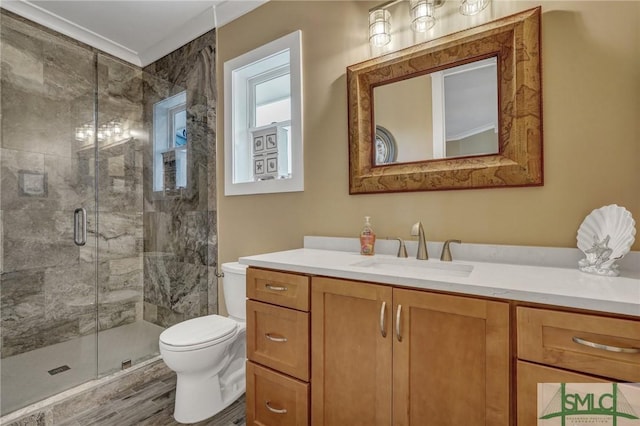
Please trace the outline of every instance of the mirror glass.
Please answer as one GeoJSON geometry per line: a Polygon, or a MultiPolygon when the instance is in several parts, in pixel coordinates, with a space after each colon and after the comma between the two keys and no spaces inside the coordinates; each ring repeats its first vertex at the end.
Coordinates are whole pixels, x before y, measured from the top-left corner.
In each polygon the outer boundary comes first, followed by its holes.
{"type": "Polygon", "coordinates": [[[498,121],[498,86],[497,57],[493,57],[374,87],[373,92],[375,135],[375,165],[398,163],[408,163],[436,159],[495,154],[499,152],[498,121]]]}
{"type": "Polygon", "coordinates": [[[475,27],[457,32],[347,67],[348,126],[349,134],[349,194],[527,186],[543,185],[542,136],[542,98],[540,44],[540,24],[541,8],[537,7],[475,27]]]}
{"type": "Polygon", "coordinates": [[[224,63],[225,94],[225,195],[237,195],[261,193],[303,191],[301,92],[301,31],[290,34],[224,63]]]}

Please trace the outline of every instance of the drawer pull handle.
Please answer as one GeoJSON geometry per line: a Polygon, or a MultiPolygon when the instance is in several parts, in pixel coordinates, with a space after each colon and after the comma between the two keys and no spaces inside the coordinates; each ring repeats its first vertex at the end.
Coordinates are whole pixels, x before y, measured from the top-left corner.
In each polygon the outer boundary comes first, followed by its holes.
{"type": "Polygon", "coordinates": [[[640,348],[628,347],[629,348],[612,346],[593,342],[574,336],[572,339],[575,343],[586,346],[611,352],[624,353],[630,353],[635,354],[640,353],[640,348]]]}
{"type": "Polygon", "coordinates": [[[398,341],[402,341],[401,327],[401,305],[399,304],[397,309],[396,318],[396,333],[397,339],[398,341]]]}
{"type": "Polygon", "coordinates": [[[265,405],[268,410],[276,414],[285,414],[287,413],[287,409],[278,409],[271,407],[270,402],[271,401],[265,401],[265,405]]]}
{"type": "Polygon", "coordinates": [[[276,342],[282,343],[287,342],[287,338],[285,337],[275,337],[269,333],[265,333],[265,337],[269,340],[276,342]]]}
{"type": "Polygon", "coordinates": [[[288,289],[287,287],[283,286],[275,286],[269,283],[268,283],[264,285],[268,290],[277,291],[287,291],[288,289]]]}
{"type": "Polygon", "coordinates": [[[386,318],[385,314],[386,306],[386,301],[383,301],[381,306],[380,315],[380,328],[381,334],[383,338],[386,338],[386,318]]]}

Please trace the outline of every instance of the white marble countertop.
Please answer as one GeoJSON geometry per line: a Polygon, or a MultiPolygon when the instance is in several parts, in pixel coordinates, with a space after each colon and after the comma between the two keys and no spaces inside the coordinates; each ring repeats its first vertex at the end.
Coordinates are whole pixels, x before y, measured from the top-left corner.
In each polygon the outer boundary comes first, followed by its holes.
{"type": "Polygon", "coordinates": [[[586,274],[576,268],[554,267],[460,260],[444,265],[438,260],[419,261],[414,258],[400,259],[388,254],[377,254],[373,256],[361,256],[358,252],[308,248],[291,250],[243,257],[238,262],[252,266],[300,273],[396,285],[415,288],[546,304],[640,317],[640,280],[634,276],[606,277],[586,274]],[[456,271],[449,273],[438,270],[440,266],[473,268],[470,273],[456,271]],[[364,261],[376,262],[394,265],[389,269],[358,265],[364,261]],[[428,262],[427,269],[415,262],[428,262]]]}

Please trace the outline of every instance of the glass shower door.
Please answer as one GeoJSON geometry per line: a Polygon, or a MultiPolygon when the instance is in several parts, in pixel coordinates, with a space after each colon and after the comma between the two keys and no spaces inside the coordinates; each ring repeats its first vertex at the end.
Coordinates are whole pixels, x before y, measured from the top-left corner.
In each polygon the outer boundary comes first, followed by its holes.
{"type": "Polygon", "coordinates": [[[96,255],[96,201],[94,160],[95,156],[95,54],[83,46],[52,34],[8,14],[1,14],[1,137],[0,160],[1,169],[0,214],[1,223],[0,282],[2,344],[0,354],[1,386],[1,414],[5,414],[92,379],[97,376],[96,255]]]}
{"type": "Polygon", "coordinates": [[[97,181],[99,214],[99,231],[96,235],[100,259],[98,265],[98,375],[102,376],[137,364],[159,354],[158,339],[164,327],[144,320],[144,277],[143,194],[144,154],[149,138],[144,123],[143,70],[103,54],[97,54],[98,81],[97,89],[98,111],[97,129],[98,175],[97,181]]]}

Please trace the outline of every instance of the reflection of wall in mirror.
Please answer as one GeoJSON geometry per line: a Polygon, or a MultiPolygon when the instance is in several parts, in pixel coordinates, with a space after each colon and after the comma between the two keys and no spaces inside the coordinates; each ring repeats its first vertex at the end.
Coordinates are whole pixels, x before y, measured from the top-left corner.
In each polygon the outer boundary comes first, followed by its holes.
{"type": "Polygon", "coordinates": [[[480,133],[457,140],[449,140],[446,144],[446,158],[486,154],[493,154],[499,152],[498,139],[495,129],[490,129],[480,133]]]}
{"type": "Polygon", "coordinates": [[[374,124],[385,127],[393,136],[397,144],[397,157],[396,162],[400,163],[418,161],[433,158],[432,104],[432,85],[430,76],[426,75],[376,87],[374,91],[374,124]]]}

